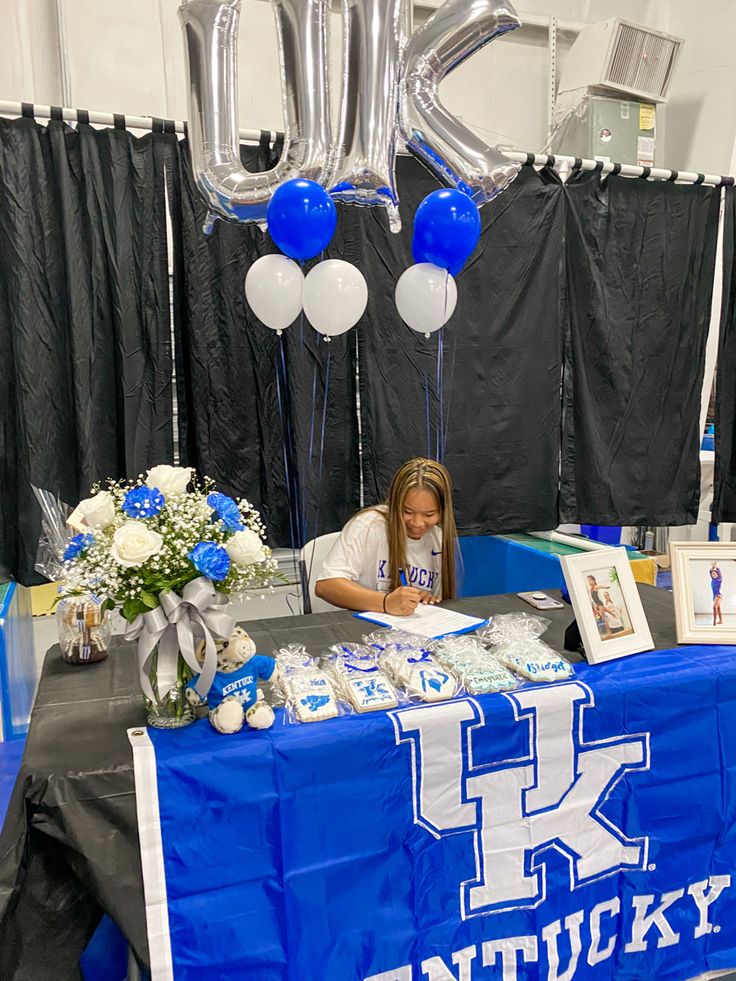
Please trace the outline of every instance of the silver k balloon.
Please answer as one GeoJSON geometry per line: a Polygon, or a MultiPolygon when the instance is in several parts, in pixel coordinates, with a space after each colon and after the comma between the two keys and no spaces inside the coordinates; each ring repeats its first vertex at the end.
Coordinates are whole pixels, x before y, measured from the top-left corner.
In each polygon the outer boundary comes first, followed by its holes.
{"type": "Polygon", "coordinates": [[[189,82],[189,138],[194,176],[214,218],[219,217],[238,222],[265,222],[267,205],[275,189],[288,179],[304,177],[325,185],[329,182],[328,161],[332,142],[328,80],[329,0],[273,0],[282,78],[282,93],[285,127],[284,148],[279,162],[271,170],[253,174],[242,167],[239,152],[237,99],[237,36],[241,0],[183,0],[178,10],[185,37],[189,82]]]}
{"type": "Polygon", "coordinates": [[[273,0],[282,74],[285,139],[281,161],[271,170],[254,174],[243,169],[239,155],[237,100],[237,30],[241,0],[183,0],[178,13],[184,30],[189,72],[189,135],[195,179],[210,208],[211,216],[239,222],[264,222],[270,197],[281,183],[300,176],[321,183],[337,199],[356,204],[386,206],[392,231],[400,230],[394,172],[397,137],[445,184],[467,192],[479,206],[506,188],[521,166],[485,144],[441,104],[437,88],[444,77],[491,40],[521,25],[511,3],[498,0],[447,0],[411,37],[402,39],[400,27],[402,0],[343,0],[343,73],[339,139],[333,144],[331,133],[328,70],[330,0],[273,0]]]}
{"type": "Polygon", "coordinates": [[[408,149],[432,170],[442,183],[468,193],[479,207],[503,191],[518,174],[521,165],[488,146],[446,109],[439,100],[438,87],[443,78],[493,39],[520,26],[521,22],[510,3],[497,0],[446,0],[410,38],[406,46],[400,91],[400,128],[408,149]]]}

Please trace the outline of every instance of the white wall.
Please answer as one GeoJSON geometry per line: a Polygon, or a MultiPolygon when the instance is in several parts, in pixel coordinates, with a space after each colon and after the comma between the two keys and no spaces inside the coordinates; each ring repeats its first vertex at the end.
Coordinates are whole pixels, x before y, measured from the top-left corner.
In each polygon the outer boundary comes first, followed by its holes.
{"type": "Polygon", "coordinates": [[[677,169],[722,174],[735,173],[736,165],[732,158],[736,128],[736,4],[727,0],[710,0],[697,6],[683,0],[666,0],[664,29],[686,39],[671,91],[667,112],[667,151],[671,166],[677,169]]]}
{"type": "MultiPolygon", "coordinates": [[[[658,112],[658,165],[722,173],[730,173],[736,121],[736,4],[727,0],[709,0],[696,9],[689,0],[546,0],[520,0],[521,12],[584,22],[622,16],[684,37],[686,41],[673,87],[670,105],[658,112]]],[[[59,0],[67,52],[69,101],[73,107],[182,119],[187,117],[183,45],[177,14],[178,0],[59,0]]],[[[527,26],[490,44],[445,81],[442,94],[449,107],[490,143],[532,150],[542,149],[547,135],[548,52],[546,30],[527,26]]],[[[56,0],[0,0],[5,42],[0,67],[0,100],[63,104],[56,0]]],[[[243,0],[240,37],[239,83],[240,123],[245,128],[277,129],[283,126],[275,33],[270,5],[262,0],[243,0]]],[[[337,100],[340,76],[341,18],[336,14],[332,17],[333,97],[337,100]]],[[[564,34],[559,41],[558,61],[562,68],[572,37],[564,34]]],[[[418,24],[428,12],[416,9],[415,18],[418,24]]]]}
{"type": "Polygon", "coordinates": [[[2,26],[3,47],[0,62],[0,100],[35,101],[49,105],[51,98],[57,104],[61,94],[58,43],[58,31],[55,0],[0,0],[0,22],[2,26]]]}
{"type": "MultiPolygon", "coordinates": [[[[73,107],[181,119],[187,118],[187,97],[182,36],[174,0],[61,0],[63,36],[66,45],[70,102],[73,107]]],[[[490,44],[448,78],[442,93],[449,108],[475,127],[491,143],[512,144],[520,148],[539,149],[546,140],[548,67],[547,33],[544,29],[525,27],[490,44]]],[[[63,104],[58,54],[49,57],[49,42],[57,39],[56,0],[0,0],[0,17],[18,38],[25,31],[29,42],[9,44],[0,65],[0,100],[63,104]]],[[[239,91],[241,127],[277,129],[283,127],[275,30],[270,5],[259,0],[243,0],[239,41],[239,91]]],[[[338,99],[341,55],[341,17],[332,16],[333,98],[338,99]]],[[[547,15],[556,11],[555,3],[533,0],[525,6],[531,13],[547,15]]],[[[560,38],[559,54],[562,59],[572,40],[569,36],[560,38]]],[[[575,17],[582,3],[565,10],[565,18],[575,17]]],[[[420,24],[427,11],[417,11],[416,22],[420,24]]]]}

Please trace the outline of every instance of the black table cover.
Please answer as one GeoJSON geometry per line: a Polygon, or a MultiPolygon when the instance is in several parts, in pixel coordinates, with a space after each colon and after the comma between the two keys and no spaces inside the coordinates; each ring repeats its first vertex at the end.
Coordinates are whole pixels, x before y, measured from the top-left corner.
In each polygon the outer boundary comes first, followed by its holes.
{"type": "MultiPolygon", "coordinates": [[[[134,645],[115,637],[106,662],[82,667],[62,663],[58,645],[50,649],[45,659],[21,767],[0,837],[0,981],[80,981],[79,958],[104,911],[118,923],[142,966],[149,965],[135,801],[132,755],[126,730],[145,723],[145,711],[138,681],[134,645]]],[[[250,621],[244,625],[263,654],[289,643],[302,643],[315,655],[337,641],[358,641],[372,626],[346,612],[250,621]]],[[[676,646],[672,593],[639,585],[655,646],[661,650],[676,646]]],[[[460,600],[447,604],[451,608],[482,617],[509,612],[537,612],[515,596],[501,595],[460,600]]],[[[544,612],[552,623],[542,639],[561,652],[572,613],[569,608],[544,612]]]]}

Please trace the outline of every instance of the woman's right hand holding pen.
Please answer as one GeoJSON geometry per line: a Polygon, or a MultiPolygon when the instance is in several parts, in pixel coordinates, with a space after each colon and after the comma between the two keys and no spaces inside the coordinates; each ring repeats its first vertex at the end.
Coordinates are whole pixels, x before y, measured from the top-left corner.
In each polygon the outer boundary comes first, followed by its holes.
{"type": "Polygon", "coordinates": [[[387,613],[396,616],[407,616],[413,614],[421,598],[421,591],[415,587],[405,586],[400,586],[386,595],[385,602],[385,609],[387,613]]]}
{"type": "Polygon", "coordinates": [[[400,586],[385,596],[385,612],[395,616],[408,616],[414,613],[419,603],[434,604],[437,600],[429,593],[412,586],[400,586]]]}

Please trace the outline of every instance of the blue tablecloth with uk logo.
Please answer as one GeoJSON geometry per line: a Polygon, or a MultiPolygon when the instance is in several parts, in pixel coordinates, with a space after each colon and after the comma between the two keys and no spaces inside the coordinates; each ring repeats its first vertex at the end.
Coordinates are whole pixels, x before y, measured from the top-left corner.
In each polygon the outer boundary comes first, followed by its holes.
{"type": "Polygon", "coordinates": [[[578,665],[573,680],[551,685],[524,685],[515,691],[308,724],[285,724],[279,713],[274,729],[220,737],[204,719],[184,731],[132,736],[153,981],[236,981],[473,981],[490,978],[566,981],[674,981],[736,966],[736,648],[712,646],[650,652],[599,666],[578,665]]]}

